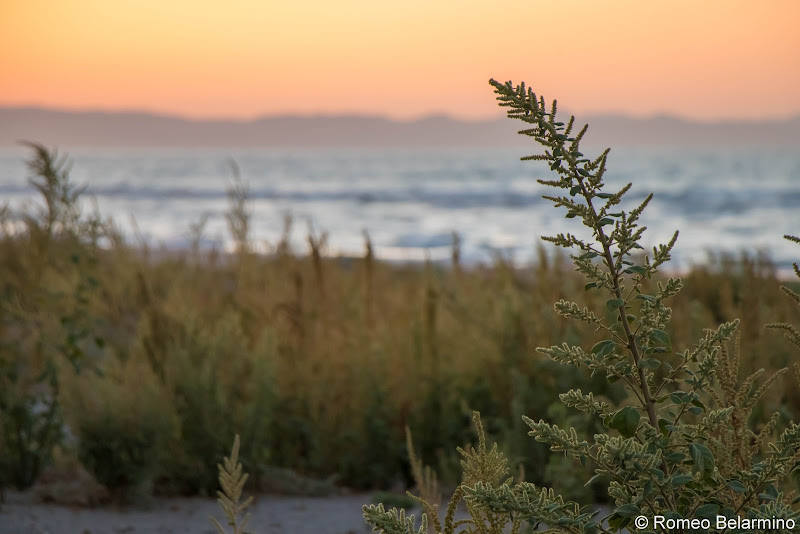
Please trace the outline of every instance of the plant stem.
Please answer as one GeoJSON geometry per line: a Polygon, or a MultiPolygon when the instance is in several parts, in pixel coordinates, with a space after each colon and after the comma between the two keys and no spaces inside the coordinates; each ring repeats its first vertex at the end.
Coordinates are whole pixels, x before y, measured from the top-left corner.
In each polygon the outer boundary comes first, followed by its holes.
{"type": "MultiPolygon", "coordinates": [[[[646,379],[645,370],[638,365],[641,358],[635,339],[627,320],[627,315],[623,304],[619,309],[620,320],[623,327],[628,348],[637,367],[642,394],[644,398],[643,403],[648,415],[651,424],[654,428],[658,428],[658,421],[648,383],[646,379]]],[[[624,301],[619,281],[620,275],[612,255],[609,239],[597,223],[598,217],[590,196],[582,179],[577,178],[581,190],[593,217],[598,240],[602,246],[605,259],[613,280],[613,292],[615,297],[624,301]]]]}

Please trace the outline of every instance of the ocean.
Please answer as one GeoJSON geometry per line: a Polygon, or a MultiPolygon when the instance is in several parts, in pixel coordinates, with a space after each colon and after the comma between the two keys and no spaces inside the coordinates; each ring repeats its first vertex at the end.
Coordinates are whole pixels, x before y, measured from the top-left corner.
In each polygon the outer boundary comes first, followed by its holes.
{"type": "MultiPolygon", "coordinates": [[[[203,221],[199,244],[206,249],[232,250],[233,245],[225,218],[228,207],[227,189],[233,176],[230,161],[235,161],[249,189],[252,211],[251,236],[254,249],[268,253],[280,240],[287,215],[293,220],[291,242],[297,252],[306,252],[308,231],[327,234],[329,255],[363,255],[365,231],[369,233],[377,256],[392,261],[446,260],[449,256],[454,231],[459,235],[464,262],[489,262],[499,255],[520,265],[535,258],[543,236],[567,231],[586,236],[578,219],[569,219],[540,196],[557,191],[537,183],[536,179],[553,177],[541,162],[521,162],[519,158],[530,153],[523,149],[430,149],[77,149],[69,151],[72,181],[87,186],[82,205],[85,214],[97,209],[102,217],[112,219],[130,242],[145,242],[151,247],[181,248],[189,245],[203,221]]],[[[800,258],[800,248],[782,239],[783,234],[800,234],[800,150],[793,148],[736,147],[729,148],[628,147],[611,150],[605,182],[611,190],[633,182],[622,209],[632,209],[651,191],[656,195],[641,220],[648,228],[642,243],[649,247],[668,240],[676,229],[680,231],[671,267],[681,269],[708,262],[711,254],[766,254],[783,271],[800,258]]],[[[21,147],[0,150],[0,198],[14,210],[29,209],[42,203],[27,181],[30,175],[24,163],[30,152],[21,147]]],[[[584,148],[587,157],[600,153],[584,148]]]]}

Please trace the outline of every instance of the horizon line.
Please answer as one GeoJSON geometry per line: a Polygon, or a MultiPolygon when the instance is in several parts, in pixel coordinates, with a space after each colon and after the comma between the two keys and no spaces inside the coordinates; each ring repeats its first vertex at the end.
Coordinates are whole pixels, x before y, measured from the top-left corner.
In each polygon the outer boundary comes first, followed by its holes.
{"type": "MultiPolygon", "coordinates": [[[[0,110],[49,112],[76,115],[134,115],[177,120],[192,123],[213,123],[217,122],[247,124],[266,120],[283,119],[302,119],[306,120],[325,119],[348,119],[379,120],[399,124],[412,124],[434,119],[442,119],[460,123],[473,124],[489,123],[507,119],[506,115],[502,112],[493,117],[477,118],[463,118],[444,112],[433,112],[408,118],[354,111],[334,112],[286,112],[257,115],[253,117],[219,116],[199,117],[180,114],[174,112],[132,108],[109,109],[105,108],[69,108],[35,104],[13,105],[0,103],[0,110]]],[[[761,118],[734,118],[730,117],[697,119],[666,112],[661,112],[643,115],[620,111],[603,111],[580,114],[588,120],[613,118],[638,121],[663,120],[673,120],[693,124],[748,124],[789,122],[800,119],[800,111],[781,117],[774,116],[761,118]]],[[[563,116],[574,116],[579,122],[581,117],[565,110],[563,116]]]]}

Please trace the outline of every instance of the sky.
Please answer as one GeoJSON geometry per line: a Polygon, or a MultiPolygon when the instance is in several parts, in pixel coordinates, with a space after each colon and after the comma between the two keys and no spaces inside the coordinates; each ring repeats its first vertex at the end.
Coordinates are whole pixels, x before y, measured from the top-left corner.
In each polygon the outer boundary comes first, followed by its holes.
{"type": "Polygon", "coordinates": [[[800,114],[800,0],[672,0],[668,1],[616,0],[507,0],[500,2],[461,0],[0,0],[0,106],[37,106],[75,110],[139,110],[196,118],[253,118],[266,115],[378,115],[407,120],[433,114],[475,120],[501,116],[487,79],[524,81],[547,99],[557,98],[561,108],[577,114],[623,113],[636,116],[669,115],[698,120],[724,120],[786,118],[800,114]]]}

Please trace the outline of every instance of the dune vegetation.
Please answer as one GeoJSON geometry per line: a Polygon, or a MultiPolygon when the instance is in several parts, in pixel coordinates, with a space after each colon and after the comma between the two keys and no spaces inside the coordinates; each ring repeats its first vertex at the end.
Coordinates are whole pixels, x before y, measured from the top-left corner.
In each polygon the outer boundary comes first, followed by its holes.
{"type": "MultiPolygon", "coordinates": [[[[126,242],[109,219],[84,211],[83,190],[70,179],[67,159],[40,145],[30,144],[30,182],[39,194],[38,202],[21,211],[5,206],[0,224],[0,487],[29,488],[45,475],[78,464],[117,499],[139,494],[214,494],[219,484],[214,466],[229,450],[235,434],[240,434],[239,457],[255,490],[323,495],[336,484],[363,490],[413,485],[405,429],[410,428],[417,458],[437,471],[441,485],[454,487],[461,482],[460,448],[476,440],[472,411],[479,411],[487,440],[497,442],[515,473],[576,498],[604,501],[610,499],[598,483],[586,485],[585,469],[528,437],[523,416],[593,433],[605,431],[602,420],[565,407],[557,396],[570,389],[589,391],[615,405],[629,398],[623,386],[560,364],[535,349],[563,344],[593,347],[604,336],[553,312],[553,303],[567,298],[593,310],[605,310],[608,297],[599,291],[585,291],[584,274],[575,271],[567,256],[541,253],[534,265],[515,266],[500,258],[485,265],[461,265],[455,239],[451,263],[393,264],[377,260],[366,235],[363,257],[332,257],[326,253],[324,235],[308,235],[308,250],[292,250],[287,233],[269,255],[252,253],[247,244],[251,217],[246,186],[235,180],[230,191],[229,227],[238,247],[234,254],[198,250],[157,250],[126,242]]],[[[781,291],[782,282],[767,257],[717,255],[682,275],[683,290],[671,299],[672,321],[664,328],[674,347],[692,347],[709,327],[740,318],[742,377],[764,367],[767,377],[797,361],[797,350],[764,324],[798,322],[798,309],[781,291]]],[[[777,380],[754,408],[751,425],[781,429],[800,413],[800,391],[790,380],[777,380]]],[[[668,276],[657,273],[640,281],[642,293],[655,292],[668,276]]],[[[607,309],[608,321],[618,310],[607,309]]]]}

